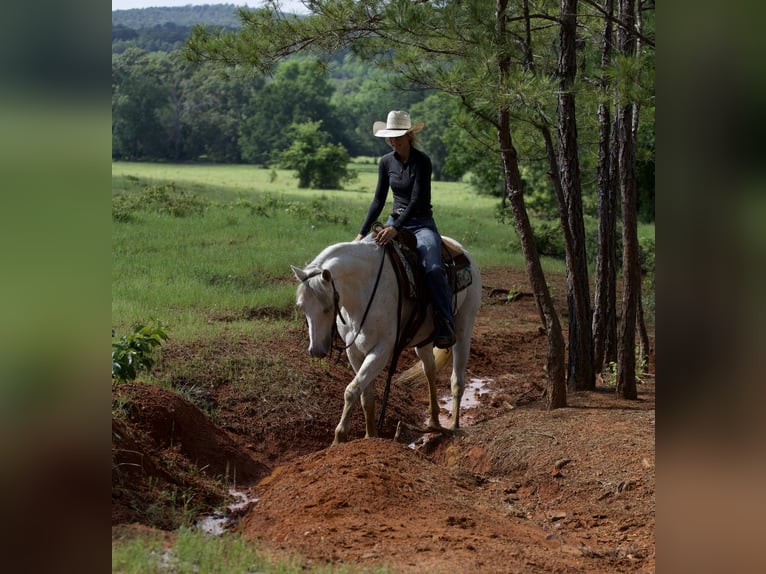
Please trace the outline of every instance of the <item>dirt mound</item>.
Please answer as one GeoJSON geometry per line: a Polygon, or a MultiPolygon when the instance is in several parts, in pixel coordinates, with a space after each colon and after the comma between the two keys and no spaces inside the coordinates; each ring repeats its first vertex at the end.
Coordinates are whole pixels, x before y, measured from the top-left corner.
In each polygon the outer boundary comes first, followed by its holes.
{"type": "MultiPolygon", "coordinates": [[[[459,470],[440,467],[412,449],[387,439],[361,439],[304,457],[292,464],[278,468],[253,490],[259,501],[246,515],[238,528],[249,537],[272,541],[283,548],[298,549],[310,559],[359,565],[396,564],[397,572],[517,572],[519,557],[528,554],[528,548],[547,548],[544,531],[516,517],[482,508],[477,502],[481,495],[477,490],[484,481],[481,477],[459,470]]],[[[570,555],[551,549],[561,567],[572,561],[570,555]]]]}
{"type": "Polygon", "coordinates": [[[471,427],[455,436],[433,435],[419,451],[387,439],[359,440],[311,454],[278,468],[250,491],[258,500],[246,514],[237,529],[250,538],[269,542],[281,549],[299,550],[312,561],[352,564],[357,567],[394,565],[396,572],[651,572],[654,568],[654,412],[646,402],[645,409],[615,413],[608,409],[563,409],[557,417],[538,408],[526,408],[471,427]],[[591,434],[588,429],[610,428],[610,435],[591,434]]]}
{"type": "Polygon", "coordinates": [[[234,485],[237,481],[250,483],[268,474],[271,469],[258,460],[257,454],[246,449],[241,440],[218,428],[195,406],[176,394],[151,385],[134,383],[121,386],[114,391],[115,399],[126,418],[112,420],[112,524],[139,521],[166,528],[174,528],[190,519],[189,514],[209,510],[223,504],[227,496],[226,485],[234,485]]]}

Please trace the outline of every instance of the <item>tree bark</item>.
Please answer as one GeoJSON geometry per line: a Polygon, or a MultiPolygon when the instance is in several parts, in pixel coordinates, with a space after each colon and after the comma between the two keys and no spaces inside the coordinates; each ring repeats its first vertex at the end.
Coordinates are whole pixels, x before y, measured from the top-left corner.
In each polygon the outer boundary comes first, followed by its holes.
{"type": "MultiPolygon", "coordinates": [[[[648,373],[650,346],[649,338],[645,321],[641,292],[639,292],[638,304],[637,329],[637,334],[639,341],[638,349],[641,360],[641,367],[640,372],[643,374],[648,373]]],[[[635,15],[638,34],[636,41],[636,54],[640,55],[642,44],[643,22],[640,7],[640,0],[636,0],[636,8],[635,15]]],[[[639,122],[640,102],[634,102],[633,107],[633,114],[631,128],[632,138],[635,143],[637,140],[639,122]]]]}
{"type": "Polygon", "coordinates": [[[516,151],[512,145],[509,127],[508,111],[501,112],[499,136],[509,202],[525,260],[527,273],[544,326],[548,341],[548,348],[546,361],[547,393],[547,409],[566,407],[565,352],[564,338],[559,320],[554,308],[534,239],[532,228],[525,208],[516,151]]]}
{"type": "Polygon", "coordinates": [[[560,29],[560,50],[558,64],[559,92],[558,99],[558,128],[559,162],[561,181],[567,216],[562,219],[566,247],[567,267],[567,296],[569,311],[569,340],[568,387],[570,391],[595,389],[595,378],[588,268],[587,261],[577,140],[576,101],[574,90],[576,71],[576,20],[577,0],[561,0],[560,29]]]}
{"type": "MultiPolygon", "coordinates": [[[[535,243],[531,225],[525,208],[517,155],[512,143],[510,128],[510,113],[507,106],[501,109],[498,118],[498,140],[501,152],[507,193],[526,264],[526,269],[539,311],[543,320],[548,342],[548,348],[546,360],[547,394],[547,409],[566,407],[565,354],[564,341],[560,323],[554,308],[535,243]]],[[[506,11],[508,0],[497,0],[496,9],[498,35],[502,42],[506,35],[506,11]]],[[[501,57],[498,62],[498,69],[500,85],[505,85],[510,74],[510,60],[506,57],[501,57]]]]}
{"type": "MultiPolygon", "coordinates": [[[[619,162],[622,217],[623,273],[622,317],[619,328],[617,372],[617,395],[626,399],[637,399],[635,347],[636,321],[640,294],[640,271],[638,257],[636,188],[635,169],[635,147],[632,135],[633,104],[622,97],[617,112],[616,122],[618,133],[619,162]]],[[[635,41],[632,33],[634,20],[634,0],[618,0],[618,17],[626,26],[618,28],[617,43],[619,53],[627,57],[634,56],[635,41]]]]}
{"type": "Polygon", "coordinates": [[[598,106],[598,120],[599,128],[597,182],[598,212],[598,251],[595,274],[595,292],[593,326],[594,350],[594,366],[596,370],[602,370],[617,359],[616,352],[617,325],[616,286],[617,268],[616,245],[616,180],[613,176],[617,165],[612,161],[613,149],[611,110],[608,97],[609,85],[605,72],[611,61],[612,53],[613,23],[612,25],[613,0],[605,0],[604,5],[605,20],[602,34],[600,91],[601,99],[598,106]]]}

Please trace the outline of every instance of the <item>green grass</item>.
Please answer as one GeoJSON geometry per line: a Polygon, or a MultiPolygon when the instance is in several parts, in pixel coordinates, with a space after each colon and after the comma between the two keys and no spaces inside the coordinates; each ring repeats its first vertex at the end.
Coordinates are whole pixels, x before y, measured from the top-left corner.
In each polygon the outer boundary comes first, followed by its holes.
{"type": "MultiPolygon", "coordinates": [[[[292,308],[295,289],[289,265],[305,265],[327,245],[354,239],[371,199],[377,177],[375,163],[368,158],[353,162],[360,176],[349,189],[324,191],[299,189],[291,172],[235,165],[185,165],[113,162],[113,206],[122,200],[130,213],[129,221],[112,221],[112,325],[121,334],[138,322],[155,319],[167,324],[174,339],[197,338],[203,332],[215,337],[216,322],[225,316],[228,329],[258,329],[253,321],[238,321],[263,307],[277,308],[285,318],[292,308]],[[159,210],[146,190],[163,188],[177,195],[181,205],[190,198],[205,206],[205,211],[178,218],[159,210]]],[[[433,182],[432,194],[436,220],[441,233],[458,240],[472,252],[480,267],[499,266],[525,267],[514,228],[496,220],[498,199],[476,195],[465,182],[433,182]]],[[[564,273],[565,265],[562,259],[542,258],[545,270],[564,273]]],[[[639,237],[654,237],[654,225],[640,225],[639,237]]],[[[389,212],[391,197],[381,219],[389,212]]]]}
{"type": "MultiPolygon", "coordinates": [[[[286,310],[292,307],[295,289],[289,265],[304,265],[329,244],[353,240],[366,213],[377,178],[374,164],[357,163],[361,175],[352,189],[322,191],[297,189],[297,181],[287,172],[278,172],[275,180],[270,170],[242,166],[149,164],[117,162],[113,164],[113,198],[140,198],[145,189],[173,183],[175,193],[198,198],[207,206],[204,213],[178,217],[152,210],[134,209],[130,221],[112,221],[112,324],[121,333],[137,322],[155,318],[170,326],[174,338],[187,338],[210,327],[211,317],[247,315],[247,310],[268,307],[286,310]]],[[[522,255],[508,251],[515,234],[512,227],[495,221],[496,199],[476,196],[466,184],[457,182],[433,182],[433,200],[440,232],[461,241],[474,254],[480,266],[512,265],[523,266],[522,255]]],[[[554,260],[548,266],[559,271],[564,266],[554,260]]]]}
{"type": "MultiPolygon", "coordinates": [[[[112,572],[116,574],[149,574],[171,572],[179,574],[216,574],[224,572],[228,574],[248,574],[256,572],[264,574],[298,574],[305,571],[304,562],[300,557],[282,558],[275,562],[253,542],[248,541],[240,535],[226,534],[216,537],[197,531],[180,528],[171,547],[165,548],[159,535],[144,535],[126,540],[112,541],[112,572]]],[[[312,565],[311,570],[318,573],[350,574],[361,571],[382,574],[390,572],[387,568],[368,569],[364,570],[328,564],[324,565],[312,565]]]]}

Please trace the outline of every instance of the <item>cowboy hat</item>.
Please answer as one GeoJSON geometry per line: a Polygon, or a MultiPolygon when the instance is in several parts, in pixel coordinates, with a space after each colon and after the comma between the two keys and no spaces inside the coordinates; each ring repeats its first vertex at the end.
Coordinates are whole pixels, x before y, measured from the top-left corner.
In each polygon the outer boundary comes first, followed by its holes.
{"type": "Polygon", "coordinates": [[[378,121],[374,122],[373,127],[373,134],[377,137],[396,137],[401,136],[407,133],[417,133],[425,126],[424,122],[419,122],[413,125],[409,113],[405,111],[390,111],[386,122],[378,121]]]}

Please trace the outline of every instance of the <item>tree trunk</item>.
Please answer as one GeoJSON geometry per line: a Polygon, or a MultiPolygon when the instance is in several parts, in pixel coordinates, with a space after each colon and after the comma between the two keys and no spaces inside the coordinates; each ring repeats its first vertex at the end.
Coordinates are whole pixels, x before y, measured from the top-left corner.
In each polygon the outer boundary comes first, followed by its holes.
{"type": "Polygon", "coordinates": [[[611,149],[613,144],[610,135],[612,130],[610,109],[608,104],[601,102],[598,107],[599,123],[598,190],[598,251],[595,277],[595,309],[593,321],[594,349],[594,365],[597,370],[602,370],[611,362],[616,360],[617,311],[616,300],[617,259],[616,242],[616,188],[612,174],[611,149]]]}
{"type": "MultiPolygon", "coordinates": [[[[650,348],[650,344],[644,315],[641,292],[639,292],[638,302],[637,333],[639,340],[638,348],[641,359],[641,363],[640,374],[648,374],[650,348]]],[[[640,0],[636,0],[636,28],[639,34],[636,40],[636,54],[640,55],[642,43],[641,38],[643,31],[643,22],[640,7],[640,0]]],[[[638,133],[640,105],[639,102],[634,102],[631,130],[633,141],[636,142],[638,133]]]]}
{"type": "Polygon", "coordinates": [[[611,62],[613,29],[612,21],[613,7],[613,0],[604,0],[605,23],[602,36],[601,53],[601,65],[602,75],[600,81],[601,100],[598,106],[598,117],[599,129],[597,183],[598,209],[598,252],[596,264],[593,328],[594,346],[594,368],[599,371],[607,367],[610,362],[616,361],[616,338],[617,334],[616,293],[617,262],[616,253],[616,187],[613,173],[617,166],[612,162],[613,146],[611,112],[607,97],[608,87],[605,71],[611,62]]]}
{"type": "Polygon", "coordinates": [[[576,20],[577,0],[561,0],[560,50],[558,64],[559,89],[558,102],[558,139],[561,182],[567,215],[562,221],[562,226],[570,228],[564,234],[566,243],[572,242],[566,247],[567,265],[567,295],[569,311],[569,348],[568,387],[570,391],[595,389],[595,378],[588,269],[587,262],[577,140],[576,107],[574,88],[576,69],[576,20]]]}
{"type": "MultiPolygon", "coordinates": [[[[564,361],[565,356],[564,341],[558,317],[555,311],[540,261],[528,215],[525,207],[516,151],[512,144],[510,129],[510,115],[508,107],[500,109],[498,121],[498,138],[502,159],[507,193],[517,232],[525,259],[527,272],[540,314],[543,320],[548,342],[546,365],[547,389],[547,409],[566,407],[566,387],[564,361]]],[[[506,22],[506,11],[508,0],[497,0],[496,9],[498,33],[502,45],[507,33],[506,22]]],[[[506,56],[498,61],[499,84],[504,86],[510,73],[510,60],[506,56]]]]}
{"type": "MultiPolygon", "coordinates": [[[[640,271],[638,257],[636,188],[635,171],[635,147],[632,135],[632,125],[633,105],[622,97],[617,112],[616,122],[618,133],[619,164],[622,216],[623,272],[622,318],[619,328],[617,374],[617,394],[624,399],[637,399],[636,378],[635,343],[636,323],[640,293],[640,271]]],[[[618,0],[618,19],[625,24],[618,29],[617,40],[618,51],[627,58],[634,54],[635,42],[632,34],[634,19],[634,0],[618,0]]]]}
{"type": "Polygon", "coordinates": [[[516,152],[511,143],[508,112],[501,112],[499,137],[506,180],[509,202],[525,259],[527,272],[539,311],[544,322],[544,326],[548,340],[548,348],[546,364],[547,388],[547,409],[566,407],[565,350],[563,335],[558,317],[555,311],[536,247],[531,225],[525,208],[516,152]]]}

